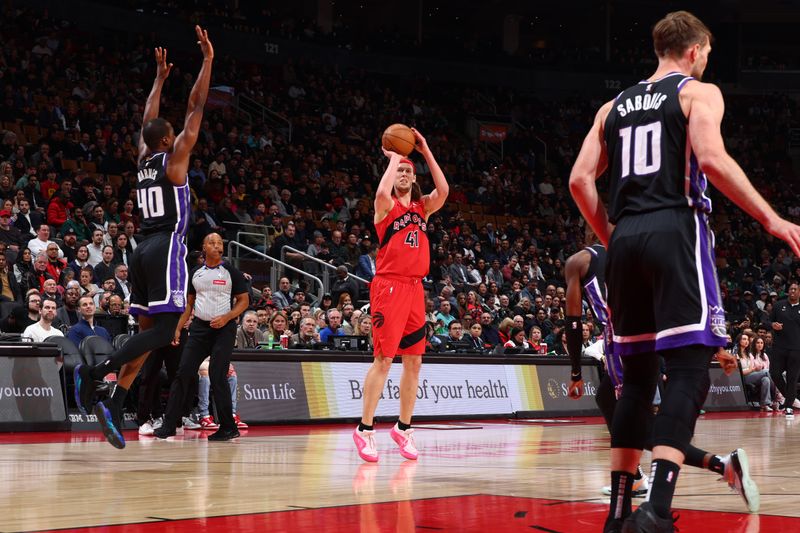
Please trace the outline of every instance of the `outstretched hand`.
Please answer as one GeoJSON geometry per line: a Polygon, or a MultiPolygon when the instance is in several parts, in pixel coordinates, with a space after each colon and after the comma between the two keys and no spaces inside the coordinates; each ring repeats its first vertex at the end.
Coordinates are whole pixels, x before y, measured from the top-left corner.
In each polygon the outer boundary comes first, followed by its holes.
{"type": "Polygon", "coordinates": [[[162,81],[167,78],[173,66],[173,63],[167,63],[167,48],[156,47],[155,50],[155,58],[157,66],[157,78],[162,81]]]}
{"type": "Polygon", "coordinates": [[[207,30],[203,30],[199,25],[196,25],[195,28],[198,41],[197,42],[203,52],[204,58],[209,59],[213,59],[214,55],[214,52],[212,44],[209,40],[207,30]]]}

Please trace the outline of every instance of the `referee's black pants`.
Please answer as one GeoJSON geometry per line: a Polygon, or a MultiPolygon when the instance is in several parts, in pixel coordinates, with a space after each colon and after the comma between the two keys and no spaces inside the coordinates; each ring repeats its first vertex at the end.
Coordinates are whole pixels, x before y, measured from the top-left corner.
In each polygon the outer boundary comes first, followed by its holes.
{"type": "Polygon", "coordinates": [[[785,406],[791,408],[793,403],[797,396],[797,385],[800,374],[800,350],[790,350],[774,347],[769,354],[770,364],[770,374],[774,383],[785,397],[785,406]],[[781,375],[786,371],[786,379],[781,375]]]}
{"type": "Polygon", "coordinates": [[[233,418],[231,393],[227,378],[231,354],[235,344],[236,330],[236,322],[230,321],[223,328],[215,329],[210,326],[210,322],[194,318],[189,329],[189,336],[183,350],[177,374],[171,386],[164,424],[168,427],[175,427],[182,414],[182,407],[188,402],[187,397],[195,390],[192,386],[202,362],[210,354],[209,376],[211,384],[211,394],[217,410],[217,420],[222,430],[235,430],[237,426],[233,418]]]}

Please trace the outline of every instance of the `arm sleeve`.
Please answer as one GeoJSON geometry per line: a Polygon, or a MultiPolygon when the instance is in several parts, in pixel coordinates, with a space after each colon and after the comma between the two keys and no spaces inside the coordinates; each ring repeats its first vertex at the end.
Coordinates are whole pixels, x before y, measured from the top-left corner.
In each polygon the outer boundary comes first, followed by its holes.
{"type": "Polygon", "coordinates": [[[570,359],[573,375],[578,375],[581,371],[581,365],[580,363],[582,343],[582,324],[580,317],[570,316],[566,318],[566,333],[568,354],[570,359]]]}

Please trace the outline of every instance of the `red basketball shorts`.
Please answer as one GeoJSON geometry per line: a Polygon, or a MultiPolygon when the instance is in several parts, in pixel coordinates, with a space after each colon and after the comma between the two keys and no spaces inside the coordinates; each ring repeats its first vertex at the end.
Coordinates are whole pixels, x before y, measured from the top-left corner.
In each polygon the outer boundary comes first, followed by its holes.
{"type": "Polygon", "coordinates": [[[389,357],[397,355],[421,355],[425,350],[425,297],[421,279],[416,278],[379,275],[374,278],[370,286],[370,311],[372,315],[374,354],[389,357]]]}

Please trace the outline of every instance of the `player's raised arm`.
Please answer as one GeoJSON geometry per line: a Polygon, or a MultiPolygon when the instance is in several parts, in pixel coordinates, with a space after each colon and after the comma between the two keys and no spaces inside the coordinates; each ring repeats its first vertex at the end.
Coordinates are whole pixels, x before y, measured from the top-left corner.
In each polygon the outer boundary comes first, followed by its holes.
{"type": "Polygon", "coordinates": [[[570,174],[569,185],[571,193],[581,213],[594,231],[603,244],[607,246],[613,228],[609,224],[607,211],[600,198],[596,186],[595,181],[606,169],[608,162],[608,156],[603,135],[603,124],[614,102],[609,101],[597,113],[592,127],[586,137],[570,174]]]}
{"type": "Polygon", "coordinates": [[[700,82],[689,82],[683,90],[691,100],[689,111],[689,135],[700,167],[714,185],[728,198],[764,226],[767,231],[788,243],[796,255],[800,255],[800,227],[781,218],[753,186],[741,168],[725,149],[720,129],[724,111],[724,101],[719,88],[714,85],[700,82]]]}
{"type": "Polygon", "coordinates": [[[415,128],[411,128],[417,141],[416,148],[424,157],[429,168],[430,168],[435,188],[431,193],[422,197],[426,216],[429,216],[440,209],[444,204],[449,193],[449,187],[444,174],[432,153],[424,137],[415,128]]]}
{"type": "MultiPolygon", "coordinates": [[[[157,68],[156,76],[152,88],[145,105],[142,123],[142,128],[151,120],[158,117],[159,113],[160,98],[163,85],[173,67],[173,63],[167,63],[167,48],[156,47],[154,51],[157,68]]],[[[148,152],[143,133],[139,137],[138,145],[139,153],[139,160],[141,160],[148,152]]]]}
{"type": "Polygon", "coordinates": [[[389,164],[383,175],[376,191],[376,195],[374,203],[374,222],[377,223],[384,219],[392,208],[393,204],[392,194],[397,173],[397,169],[402,158],[400,154],[382,148],[383,153],[389,158],[389,164]]]}
{"type": "Polygon", "coordinates": [[[214,51],[206,30],[196,26],[195,28],[199,45],[203,53],[203,61],[201,69],[189,97],[183,131],[179,134],[175,140],[174,150],[170,157],[167,173],[169,180],[176,185],[185,185],[189,159],[197,139],[202,121],[203,111],[208,95],[214,51]]]}

